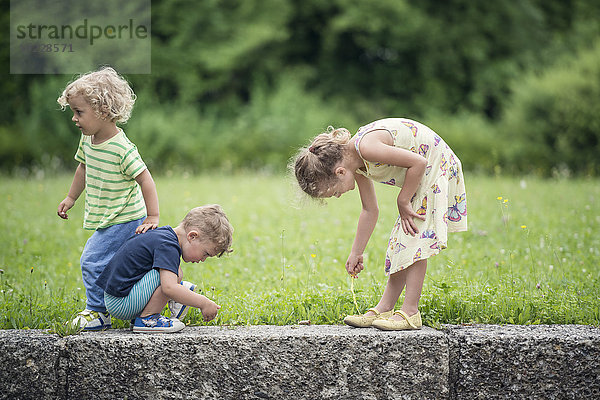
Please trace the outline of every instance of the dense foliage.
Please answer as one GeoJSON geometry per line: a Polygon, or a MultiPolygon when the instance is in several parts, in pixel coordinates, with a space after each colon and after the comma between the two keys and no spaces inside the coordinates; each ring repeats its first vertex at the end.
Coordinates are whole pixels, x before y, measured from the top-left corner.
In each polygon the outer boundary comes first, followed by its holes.
{"type": "Polygon", "coordinates": [[[520,87],[515,90],[514,101],[506,110],[506,137],[511,138],[512,149],[507,155],[512,157],[511,164],[525,168],[532,166],[546,171],[556,165],[568,169],[596,175],[600,172],[600,102],[600,42],[592,49],[584,52],[575,60],[570,60],[546,71],[539,76],[529,76],[520,87]],[[525,126],[529,129],[518,129],[525,126]]]}
{"type": "MultiPolygon", "coordinates": [[[[592,151],[598,147],[598,121],[593,99],[600,85],[597,50],[600,39],[600,3],[581,0],[466,1],[348,0],[175,0],[152,2],[152,74],[127,76],[139,97],[131,121],[124,127],[154,171],[176,168],[188,170],[264,168],[282,170],[293,149],[330,124],[355,130],[360,124],[386,116],[408,116],[430,124],[454,147],[467,168],[491,172],[500,168],[545,174],[562,167],[585,174],[599,173],[592,151]],[[577,149],[584,147],[590,152],[581,163],[577,149]],[[520,146],[538,144],[532,153],[520,146]]],[[[61,113],[55,100],[72,75],[8,75],[9,35],[0,35],[0,94],[4,102],[0,110],[0,169],[72,168],[78,133],[70,121],[70,112],[61,113]]],[[[8,28],[10,19],[9,0],[1,0],[0,21],[8,28]]]]}

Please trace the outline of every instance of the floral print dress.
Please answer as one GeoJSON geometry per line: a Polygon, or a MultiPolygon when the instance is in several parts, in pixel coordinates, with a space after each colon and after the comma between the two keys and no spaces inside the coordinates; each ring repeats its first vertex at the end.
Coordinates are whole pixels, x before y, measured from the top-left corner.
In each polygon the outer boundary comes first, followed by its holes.
{"type": "MultiPolygon", "coordinates": [[[[421,155],[427,159],[427,167],[421,182],[411,202],[417,214],[425,216],[425,221],[414,219],[420,232],[415,236],[408,235],[403,232],[399,216],[393,227],[388,244],[385,263],[385,271],[387,275],[403,270],[419,260],[431,257],[447,247],[447,232],[467,231],[467,204],[464,178],[460,161],[443,139],[427,126],[412,120],[403,118],[390,118],[376,121],[360,128],[356,135],[355,146],[360,156],[360,142],[365,135],[376,130],[387,130],[393,138],[394,146],[412,151],[421,155]]],[[[393,186],[402,187],[407,169],[386,164],[370,162],[363,159],[367,171],[357,170],[357,172],[375,181],[393,186]]]]}

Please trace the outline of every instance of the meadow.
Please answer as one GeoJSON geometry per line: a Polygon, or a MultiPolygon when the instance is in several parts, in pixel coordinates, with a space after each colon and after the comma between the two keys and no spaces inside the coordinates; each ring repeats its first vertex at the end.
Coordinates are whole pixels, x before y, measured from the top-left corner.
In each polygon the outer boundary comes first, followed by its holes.
{"type": "MultiPolygon", "coordinates": [[[[345,315],[362,311],[376,304],[386,282],[383,263],[389,232],[396,218],[395,198],[397,190],[377,184],[380,213],[379,221],[365,252],[365,269],[352,286],[344,267],[355,231],[360,205],[357,190],[323,204],[305,200],[286,176],[259,173],[232,175],[192,175],[168,173],[155,178],[159,194],[162,225],[176,225],[189,209],[198,205],[216,203],[222,204],[234,227],[234,252],[221,258],[212,258],[201,264],[182,264],[185,279],[197,284],[202,292],[222,306],[219,315],[210,325],[287,324],[309,321],[314,324],[339,324],[345,315]]],[[[449,234],[449,249],[430,259],[420,307],[426,325],[483,323],[500,324],[600,324],[600,181],[591,179],[553,179],[467,176],[469,232],[449,234]]],[[[89,232],[82,229],[83,197],[79,199],[66,222],[57,217],[56,208],[67,192],[72,175],[28,179],[0,177],[0,329],[42,329],[56,327],[85,307],[85,291],[82,285],[79,258],[89,232]]],[[[188,324],[203,325],[200,311],[192,310],[185,319],[188,324]]],[[[113,320],[113,327],[127,327],[129,322],[113,320]]]]}

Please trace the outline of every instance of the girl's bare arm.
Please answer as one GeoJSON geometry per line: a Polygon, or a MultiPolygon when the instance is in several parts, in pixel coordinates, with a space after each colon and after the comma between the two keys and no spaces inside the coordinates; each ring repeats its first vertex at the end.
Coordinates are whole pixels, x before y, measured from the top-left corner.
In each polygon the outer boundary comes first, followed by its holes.
{"type": "Polygon", "coordinates": [[[397,204],[404,233],[414,235],[419,232],[413,219],[414,217],[424,221],[425,217],[417,214],[411,205],[410,201],[417,190],[423,177],[427,164],[427,160],[422,156],[409,150],[398,148],[393,146],[393,140],[388,132],[384,130],[376,130],[363,137],[360,147],[361,153],[366,160],[374,162],[379,162],[404,168],[406,168],[406,173],[404,183],[397,199],[397,204]]]}
{"type": "Polygon", "coordinates": [[[357,226],[357,230],[350,255],[346,263],[347,272],[353,276],[359,273],[364,268],[363,261],[363,253],[377,222],[379,211],[375,192],[372,181],[365,177],[357,174],[355,178],[359,191],[362,207],[357,226]]]}

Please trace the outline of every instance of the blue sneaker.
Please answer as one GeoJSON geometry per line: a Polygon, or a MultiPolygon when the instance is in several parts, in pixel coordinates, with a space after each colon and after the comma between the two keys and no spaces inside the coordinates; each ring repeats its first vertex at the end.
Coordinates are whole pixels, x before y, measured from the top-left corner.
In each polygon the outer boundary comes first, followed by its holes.
{"type": "Polygon", "coordinates": [[[177,332],[185,328],[185,324],[176,319],[172,320],[165,317],[160,314],[155,314],[145,317],[136,317],[132,332],[141,333],[170,333],[177,332]]]}
{"type": "MultiPolygon", "coordinates": [[[[173,300],[169,300],[168,305],[169,309],[171,313],[171,318],[176,318],[182,320],[186,315],[190,307],[186,305],[176,302],[173,300]]],[[[180,284],[192,291],[194,291],[196,287],[194,284],[186,281],[181,281],[180,284]]]]}

